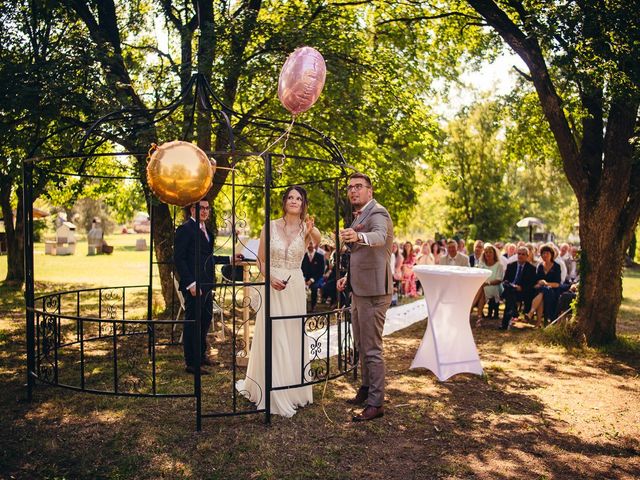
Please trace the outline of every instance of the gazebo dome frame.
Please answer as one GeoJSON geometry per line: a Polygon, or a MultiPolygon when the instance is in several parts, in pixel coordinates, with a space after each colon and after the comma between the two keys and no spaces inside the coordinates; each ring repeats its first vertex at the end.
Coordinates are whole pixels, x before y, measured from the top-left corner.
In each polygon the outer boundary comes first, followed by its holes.
{"type": "MultiPolygon", "coordinates": [[[[217,184],[230,190],[231,211],[227,221],[231,236],[232,255],[236,251],[237,227],[246,220],[238,209],[237,188],[264,190],[264,233],[269,243],[272,193],[289,185],[280,185],[274,175],[273,160],[284,163],[284,156],[243,147],[252,146],[251,139],[238,133],[252,128],[252,138],[272,139],[285,133],[288,121],[240,114],[227,106],[217,97],[202,74],[196,72],[177,98],[165,107],[154,109],[120,109],[103,116],[78,133],[79,147],[70,153],[27,158],[23,162],[23,181],[25,257],[25,293],[27,332],[27,398],[31,401],[36,382],[92,394],[167,398],[186,397],[195,399],[196,430],[200,430],[202,418],[264,413],[266,423],[271,419],[270,395],[273,391],[324,382],[357,370],[357,353],[351,336],[349,307],[338,304],[336,309],[321,313],[301,315],[303,342],[310,341],[314,356],[307,365],[302,365],[302,377],[299,385],[273,386],[271,376],[272,322],[287,318],[271,316],[269,288],[264,288],[264,298],[255,306],[247,292],[269,284],[270,256],[266,248],[266,278],[243,278],[242,282],[229,282],[217,274],[213,289],[231,291],[229,308],[231,325],[230,401],[212,412],[202,407],[204,397],[200,367],[201,358],[197,358],[192,391],[166,391],[159,386],[158,377],[162,368],[157,358],[160,349],[170,349],[177,344],[174,335],[175,327],[193,320],[154,319],[153,288],[155,210],[164,204],[147,192],[151,216],[151,243],[149,251],[149,280],[147,285],[102,287],[35,295],[33,208],[34,174],[43,162],[54,161],[59,164],[72,159],[80,160],[80,170],[72,172],[65,170],[64,164],[56,173],[65,176],[140,180],[140,175],[91,175],[84,172],[87,161],[110,157],[146,158],[147,152],[114,150],[100,151],[113,137],[113,129],[128,128],[141,132],[153,130],[178,110],[192,96],[191,118],[179,139],[186,140],[192,136],[195,114],[209,114],[218,121],[215,125],[226,137],[226,149],[206,152],[210,157],[228,160],[230,181],[217,184]],[[239,351],[247,351],[248,338],[240,338],[240,331],[248,325],[246,314],[250,307],[265,308],[265,409],[242,408],[235,384],[239,351]],[[90,358],[85,347],[93,342],[99,343],[111,360],[110,375],[104,375],[99,386],[91,385],[90,358]],[[263,162],[262,182],[239,183],[241,164],[253,158],[263,162]],[[126,318],[131,308],[130,299],[146,295],[146,318],[126,318]],[[146,359],[122,348],[129,340],[146,338],[146,359]],[[337,361],[330,355],[331,331],[337,334],[337,361]],[[318,339],[326,335],[326,350],[318,339]],[[77,369],[66,370],[67,364],[76,365],[77,369]],[[110,389],[104,385],[106,377],[110,378],[110,389]],[[144,362],[151,365],[146,369],[140,366],[144,362]]],[[[340,240],[338,234],[340,218],[349,218],[350,212],[341,199],[340,184],[353,169],[345,161],[338,145],[323,133],[304,123],[295,122],[290,130],[290,144],[307,146],[313,155],[286,154],[287,161],[320,164],[330,174],[324,178],[314,178],[295,183],[329,185],[333,197],[336,256],[336,270],[340,267],[340,240]]],[[[195,324],[197,339],[202,325],[198,308],[195,324]]],[[[202,279],[196,277],[197,292],[202,279]]],[[[177,208],[173,207],[173,226],[177,208]]],[[[226,301],[228,294],[222,294],[222,302],[226,301]]]]}

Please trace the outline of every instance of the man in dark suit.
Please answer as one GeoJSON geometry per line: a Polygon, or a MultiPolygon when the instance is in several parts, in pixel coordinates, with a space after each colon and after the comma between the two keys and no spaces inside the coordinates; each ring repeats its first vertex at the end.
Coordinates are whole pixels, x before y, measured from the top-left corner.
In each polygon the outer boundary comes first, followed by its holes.
{"type": "Polygon", "coordinates": [[[320,254],[316,249],[313,241],[309,241],[307,249],[307,253],[303,258],[301,267],[304,276],[305,282],[311,291],[311,312],[314,312],[317,304],[318,289],[322,287],[324,278],[323,277],[325,269],[325,260],[324,255],[320,254]]]}
{"type": "Polygon", "coordinates": [[[469,256],[469,263],[471,267],[476,267],[484,251],[484,242],[481,240],[476,240],[474,243],[474,253],[469,256]]]}
{"type": "MultiPolygon", "coordinates": [[[[187,210],[191,217],[176,229],[174,241],[174,262],[179,278],[179,287],[185,298],[185,320],[195,321],[197,305],[196,274],[195,267],[197,263],[200,270],[199,276],[201,299],[201,337],[199,342],[202,365],[212,365],[206,354],[206,337],[212,321],[212,292],[214,280],[214,267],[216,263],[225,264],[231,263],[231,257],[213,255],[213,234],[206,228],[205,223],[209,216],[210,206],[206,200],[200,200],[200,221],[196,223],[196,204],[191,205],[187,210]],[[196,251],[196,241],[199,234],[200,244],[199,252],[196,251]]],[[[186,371],[194,374],[196,351],[195,322],[186,322],[184,326],[183,343],[186,371]]],[[[234,261],[242,261],[242,255],[237,253],[234,261]]],[[[201,374],[207,374],[207,370],[201,369],[201,374]]]]}
{"type": "Polygon", "coordinates": [[[529,253],[527,248],[523,246],[518,248],[517,253],[517,261],[508,264],[504,277],[503,285],[504,289],[502,296],[505,301],[505,309],[500,329],[505,330],[510,327],[512,319],[517,316],[516,302],[524,302],[524,307],[525,311],[529,311],[531,307],[531,302],[535,294],[534,287],[536,280],[536,269],[528,260],[529,253]]]}

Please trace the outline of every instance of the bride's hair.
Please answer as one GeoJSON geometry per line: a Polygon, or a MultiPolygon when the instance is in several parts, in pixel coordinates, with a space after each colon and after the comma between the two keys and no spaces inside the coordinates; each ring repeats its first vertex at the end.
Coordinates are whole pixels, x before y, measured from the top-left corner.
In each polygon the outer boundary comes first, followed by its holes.
{"type": "Polygon", "coordinates": [[[300,222],[301,227],[307,214],[308,205],[307,194],[306,190],[302,186],[294,185],[287,188],[284,193],[282,197],[282,203],[283,219],[286,213],[286,205],[287,199],[291,191],[295,190],[301,195],[302,199],[302,204],[300,214],[300,222]]]}

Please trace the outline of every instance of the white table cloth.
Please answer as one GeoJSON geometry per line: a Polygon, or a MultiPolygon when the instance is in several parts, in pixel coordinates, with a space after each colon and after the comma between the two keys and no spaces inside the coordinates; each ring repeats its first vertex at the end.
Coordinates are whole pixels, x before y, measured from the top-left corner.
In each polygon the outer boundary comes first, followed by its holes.
{"type": "Polygon", "coordinates": [[[413,270],[423,286],[428,314],[428,326],[411,366],[411,369],[423,367],[432,371],[441,382],[458,373],[468,372],[481,375],[483,371],[471,329],[469,317],[472,302],[479,288],[490,275],[491,271],[486,269],[465,267],[430,265],[415,265],[413,270]]]}

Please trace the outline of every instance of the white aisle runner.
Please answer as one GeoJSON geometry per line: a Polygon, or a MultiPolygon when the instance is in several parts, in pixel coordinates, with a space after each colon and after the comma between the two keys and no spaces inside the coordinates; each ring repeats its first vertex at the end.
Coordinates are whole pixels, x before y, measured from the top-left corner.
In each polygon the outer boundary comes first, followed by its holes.
{"type": "MultiPolygon", "coordinates": [[[[391,334],[408,326],[416,322],[423,320],[427,317],[427,313],[426,302],[422,298],[411,303],[395,307],[389,308],[386,315],[385,324],[383,332],[384,336],[391,334]]],[[[308,334],[313,339],[319,339],[320,350],[318,354],[319,358],[326,358],[327,339],[326,330],[315,331],[308,334]]],[[[329,337],[330,349],[330,356],[337,356],[338,348],[338,329],[336,324],[330,327],[329,337]]],[[[312,352],[315,351],[314,345],[309,345],[312,352]]],[[[342,331],[344,332],[345,324],[343,323],[342,331]]],[[[315,354],[311,353],[312,359],[315,354]]]]}

